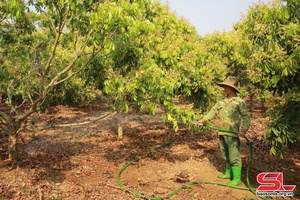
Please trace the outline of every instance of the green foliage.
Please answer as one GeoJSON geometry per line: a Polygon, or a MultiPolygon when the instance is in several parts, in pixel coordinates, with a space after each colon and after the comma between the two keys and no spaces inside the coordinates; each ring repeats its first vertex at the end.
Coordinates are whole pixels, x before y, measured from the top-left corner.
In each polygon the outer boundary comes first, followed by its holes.
{"type": "Polygon", "coordinates": [[[184,111],[174,111],[174,99],[181,97],[183,101],[189,102],[199,107],[204,105],[208,106],[214,97],[215,89],[211,85],[216,76],[220,77],[224,70],[218,68],[221,64],[213,68],[212,62],[219,60],[213,55],[205,57],[205,49],[194,29],[182,20],[178,20],[176,16],[170,13],[169,10],[158,3],[152,3],[149,1],[135,1],[131,2],[125,1],[109,2],[111,3],[101,5],[95,14],[91,16],[91,21],[94,29],[97,34],[97,38],[94,38],[96,43],[100,43],[107,44],[104,51],[110,54],[104,59],[99,59],[98,62],[90,66],[88,70],[92,76],[91,81],[98,85],[99,89],[103,88],[106,95],[114,100],[113,109],[127,111],[129,106],[133,105],[141,111],[145,111],[155,115],[157,106],[163,106],[166,111],[166,119],[172,122],[176,128],[177,120],[186,122],[184,111]],[[109,41],[104,36],[112,30],[114,30],[113,39],[109,41]],[[110,28],[108,21],[112,22],[110,28]]]}
{"type": "Polygon", "coordinates": [[[249,82],[252,86],[251,90],[256,92],[250,92],[251,98],[255,97],[263,101],[270,99],[270,101],[279,100],[276,105],[268,103],[268,109],[267,114],[270,121],[269,126],[266,130],[264,136],[272,143],[271,153],[276,155],[279,151],[280,156],[283,156],[286,148],[297,141],[297,129],[300,123],[295,112],[298,110],[299,98],[290,98],[290,96],[299,96],[299,88],[300,80],[299,75],[300,64],[299,60],[300,44],[299,35],[300,31],[299,14],[299,1],[288,0],[286,1],[277,1],[267,4],[256,4],[251,7],[245,16],[235,27],[243,41],[243,46],[240,46],[239,51],[245,59],[244,63],[247,67],[246,71],[249,82]],[[269,98],[270,92],[274,95],[269,98]]]}
{"type": "MultiPolygon", "coordinates": [[[[10,98],[20,97],[24,102],[31,103],[38,99],[43,99],[45,95],[50,95],[50,98],[39,102],[44,102],[44,107],[50,103],[58,101],[69,104],[76,103],[86,98],[86,96],[82,94],[84,90],[84,80],[80,84],[77,78],[69,79],[82,69],[93,55],[94,50],[89,39],[87,30],[85,26],[78,26],[81,21],[81,17],[86,19],[86,10],[77,10],[83,5],[78,1],[61,1],[61,5],[55,4],[51,1],[28,1],[28,3],[35,7],[38,13],[28,12],[23,1],[11,1],[10,6],[1,4],[0,8],[11,7],[11,12],[5,12],[3,21],[1,22],[0,51],[4,52],[0,57],[1,72],[1,92],[7,94],[8,85],[10,88],[10,98]],[[22,13],[22,15],[16,15],[15,9],[22,13]],[[65,25],[68,18],[72,23],[65,25]],[[49,91],[55,87],[55,93],[49,91]],[[60,82],[63,86],[57,86],[60,82]],[[62,83],[67,79],[67,83],[62,83]]],[[[86,1],[85,6],[89,7],[86,1]]],[[[89,88],[94,87],[89,85],[89,88]]]]}
{"type": "Polygon", "coordinates": [[[281,94],[288,92],[288,89],[299,88],[299,57],[300,53],[299,44],[299,35],[300,31],[299,16],[295,16],[300,12],[294,12],[291,7],[298,5],[287,0],[287,5],[280,1],[278,1],[271,4],[262,4],[254,5],[249,11],[246,17],[236,26],[237,30],[244,34],[244,38],[251,41],[248,46],[250,49],[249,59],[247,62],[248,66],[254,71],[261,72],[256,75],[256,80],[261,82],[265,88],[281,94]]]}
{"type": "Polygon", "coordinates": [[[283,102],[279,100],[275,106],[267,111],[267,115],[268,115],[270,120],[268,127],[264,132],[265,138],[269,140],[272,145],[270,152],[271,154],[276,155],[279,151],[280,157],[284,157],[285,148],[290,146],[297,141],[297,139],[300,135],[299,127],[300,121],[298,116],[300,111],[300,105],[299,101],[291,100],[283,101],[283,102]]]}
{"type": "Polygon", "coordinates": [[[49,93],[49,97],[52,97],[50,98],[46,98],[42,105],[41,106],[40,110],[43,111],[49,107],[51,105],[62,105],[75,106],[79,105],[85,101],[89,101],[94,100],[97,98],[97,90],[91,86],[90,85],[86,86],[84,82],[81,78],[77,77],[73,77],[68,80],[62,84],[56,87],[49,93]]]}
{"type": "Polygon", "coordinates": [[[0,50],[2,52],[0,56],[1,76],[1,81],[0,85],[2,93],[6,93],[9,85],[11,89],[15,89],[14,94],[17,96],[26,96],[26,91],[28,87],[28,83],[34,85],[36,82],[33,75],[35,72],[30,69],[32,63],[29,58],[30,53],[32,53],[31,45],[36,41],[38,41],[38,37],[34,38],[31,34],[32,29],[27,29],[27,25],[29,17],[25,16],[24,18],[18,18],[12,22],[8,21],[4,21],[1,23],[0,50]],[[27,76],[32,76],[32,78],[26,80],[27,76]],[[8,84],[13,81],[12,85],[8,84]]]}
{"type": "Polygon", "coordinates": [[[196,117],[196,115],[192,107],[187,106],[183,108],[178,105],[174,104],[175,103],[164,102],[164,105],[166,109],[166,113],[168,113],[164,115],[162,119],[166,122],[166,121],[171,122],[175,131],[177,131],[179,127],[179,123],[181,123],[183,124],[192,130],[196,127],[192,125],[194,124],[196,117]]]}

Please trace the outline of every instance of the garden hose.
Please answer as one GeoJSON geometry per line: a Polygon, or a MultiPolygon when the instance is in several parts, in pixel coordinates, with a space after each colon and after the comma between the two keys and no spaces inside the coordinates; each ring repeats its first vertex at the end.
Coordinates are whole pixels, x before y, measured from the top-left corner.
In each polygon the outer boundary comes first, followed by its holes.
{"type": "MultiPolygon", "coordinates": [[[[126,168],[143,158],[151,154],[156,151],[156,150],[164,147],[169,145],[175,141],[177,139],[183,135],[184,134],[182,134],[178,136],[165,143],[154,148],[149,151],[143,156],[137,158],[129,162],[120,169],[117,174],[117,182],[120,187],[130,193],[137,197],[150,200],[161,200],[164,198],[158,197],[152,197],[144,195],[135,191],[129,189],[125,187],[124,186],[120,180],[121,174],[126,168]]],[[[165,198],[168,199],[169,199],[183,189],[185,189],[190,186],[193,185],[200,184],[197,182],[191,182],[186,185],[182,186],[174,191],[165,198]]]]}
{"type": "MultiPolygon", "coordinates": [[[[125,187],[124,186],[120,180],[121,174],[126,168],[143,158],[147,156],[156,151],[156,150],[169,145],[172,143],[181,136],[184,134],[182,134],[178,136],[163,144],[158,146],[151,150],[143,156],[135,159],[131,161],[126,164],[118,171],[117,176],[117,182],[120,187],[121,188],[132,194],[137,197],[150,200],[161,200],[164,198],[158,197],[150,197],[129,189],[125,187]]],[[[251,187],[249,179],[249,175],[250,167],[252,161],[253,151],[252,143],[245,135],[245,138],[250,148],[250,154],[247,167],[246,178],[248,188],[244,187],[233,186],[229,186],[223,183],[206,181],[203,183],[208,184],[214,184],[222,186],[230,187],[232,188],[251,191],[252,193],[256,195],[255,190],[255,189],[251,187]]],[[[187,188],[188,187],[193,185],[200,184],[197,182],[191,182],[173,191],[171,194],[166,197],[166,199],[169,199],[180,191],[187,188]]],[[[220,128],[210,125],[212,124],[206,123],[204,125],[209,128],[220,131],[221,132],[229,132],[231,133],[240,134],[236,131],[223,129],[224,128],[220,128]]],[[[260,198],[265,199],[263,200],[267,200],[269,199],[261,196],[260,198]]]]}

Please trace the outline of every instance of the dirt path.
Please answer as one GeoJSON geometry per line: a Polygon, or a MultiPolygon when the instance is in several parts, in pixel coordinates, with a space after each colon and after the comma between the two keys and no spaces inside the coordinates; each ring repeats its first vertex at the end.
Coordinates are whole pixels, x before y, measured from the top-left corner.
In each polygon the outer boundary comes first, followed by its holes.
{"type": "MultiPolygon", "coordinates": [[[[170,125],[160,122],[159,118],[146,115],[142,116],[131,112],[124,122],[124,140],[118,141],[115,127],[116,121],[115,117],[83,127],[69,127],[45,130],[38,132],[28,131],[22,135],[26,143],[20,143],[21,161],[12,169],[8,164],[6,159],[4,138],[0,144],[0,151],[2,159],[0,166],[0,199],[18,199],[22,200],[33,199],[43,200],[58,199],[70,200],[79,199],[105,199],[109,200],[124,199],[141,199],[120,188],[116,180],[117,173],[125,164],[140,156],[145,155],[149,150],[167,142],[173,138],[182,134],[179,138],[170,145],[156,151],[125,169],[121,175],[121,182],[130,189],[148,196],[165,197],[175,190],[191,181],[196,181],[200,183],[186,188],[170,198],[176,200],[197,199],[259,199],[249,191],[240,190],[203,183],[209,181],[227,182],[219,179],[215,176],[224,170],[224,162],[219,154],[217,134],[213,131],[205,133],[192,133],[181,127],[179,131],[175,133],[170,125]]],[[[253,187],[257,187],[256,177],[260,172],[269,171],[279,171],[284,173],[285,184],[297,184],[296,190],[299,191],[300,179],[300,158],[299,149],[289,152],[284,159],[269,156],[268,146],[259,140],[262,134],[264,124],[260,112],[253,112],[251,129],[248,134],[250,138],[254,143],[254,156],[249,178],[253,187]]],[[[68,123],[92,120],[108,110],[107,105],[96,105],[77,108],[71,108],[60,106],[53,109],[49,113],[38,116],[37,125],[41,125],[45,121],[47,126],[52,123],[68,123]]],[[[242,144],[243,174],[241,186],[246,186],[246,170],[249,148],[243,139],[242,144]]]]}

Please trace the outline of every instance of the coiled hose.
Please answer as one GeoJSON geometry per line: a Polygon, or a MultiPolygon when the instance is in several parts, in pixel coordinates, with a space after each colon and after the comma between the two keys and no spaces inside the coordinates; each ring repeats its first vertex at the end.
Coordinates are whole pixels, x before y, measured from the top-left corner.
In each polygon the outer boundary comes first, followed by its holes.
{"type": "MultiPolygon", "coordinates": [[[[122,172],[128,167],[143,158],[151,154],[156,151],[156,150],[164,147],[169,145],[175,141],[177,139],[183,135],[180,135],[176,137],[167,142],[152,149],[147,153],[143,156],[137,158],[131,161],[126,164],[118,171],[116,179],[119,186],[123,189],[137,197],[150,200],[160,200],[164,199],[160,197],[150,197],[137,192],[129,189],[125,187],[122,183],[120,179],[122,172]]],[[[208,184],[213,184],[244,190],[249,190],[254,194],[256,195],[255,188],[251,187],[249,179],[249,173],[253,155],[253,148],[252,143],[245,135],[245,138],[248,144],[250,149],[250,153],[247,166],[246,177],[247,184],[248,188],[244,187],[233,186],[229,186],[223,183],[206,181],[203,183],[208,184]]],[[[185,185],[184,185],[170,193],[165,199],[169,199],[180,191],[189,187],[190,186],[195,185],[200,183],[197,182],[191,182],[185,185]]],[[[228,132],[232,133],[239,134],[238,132],[232,130],[228,130],[221,128],[216,127],[208,123],[203,124],[209,128],[220,131],[221,132],[228,132]]],[[[261,196],[259,197],[262,199],[267,200],[269,199],[261,196]]]]}

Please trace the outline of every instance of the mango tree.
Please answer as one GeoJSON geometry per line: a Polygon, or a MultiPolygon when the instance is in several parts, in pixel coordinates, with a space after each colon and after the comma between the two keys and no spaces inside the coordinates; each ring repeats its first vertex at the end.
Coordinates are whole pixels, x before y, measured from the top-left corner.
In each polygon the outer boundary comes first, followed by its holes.
{"type": "Polygon", "coordinates": [[[299,106],[299,89],[300,79],[299,75],[300,65],[299,57],[300,59],[299,36],[300,31],[299,16],[299,1],[287,0],[289,1],[278,1],[268,4],[261,4],[255,5],[250,9],[245,17],[236,28],[240,32],[244,35],[245,40],[250,40],[251,44],[249,45],[250,51],[249,58],[247,62],[249,69],[261,76],[260,81],[260,85],[274,93],[274,99],[278,99],[276,104],[269,111],[270,122],[269,127],[265,132],[265,136],[272,144],[271,153],[275,155],[279,149],[280,155],[283,156],[284,148],[290,144],[296,142],[296,135],[300,133],[297,130],[299,126],[299,120],[295,120],[295,115],[290,115],[294,112],[286,112],[285,109],[290,109],[294,104],[294,108],[291,111],[297,110],[299,106]]]}
{"type": "MultiPolygon", "coordinates": [[[[200,42],[200,38],[196,33],[195,29],[189,25],[186,21],[180,20],[165,7],[158,3],[153,3],[149,1],[136,0],[131,2],[127,1],[119,1],[103,4],[98,8],[97,12],[91,15],[91,23],[94,30],[98,30],[99,34],[113,30],[116,37],[112,40],[106,40],[116,51],[111,52],[110,57],[99,65],[94,65],[90,70],[95,76],[95,80],[103,79],[103,74],[105,77],[104,84],[99,86],[103,88],[107,96],[113,99],[113,109],[123,112],[127,112],[130,106],[134,106],[141,111],[145,111],[155,115],[157,106],[160,106],[165,110],[164,117],[166,121],[170,121],[174,125],[175,131],[178,127],[178,121],[188,124],[194,120],[195,114],[191,107],[182,109],[176,103],[178,98],[192,105],[196,102],[201,105],[208,105],[210,100],[213,98],[214,88],[210,87],[215,76],[220,76],[222,70],[214,70],[212,62],[216,60],[212,55],[209,59],[205,57],[205,49],[200,42]],[[100,73],[96,73],[103,65],[107,67],[100,73]],[[107,24],[107,20],[113,21],[109,27],[107,24]],[[105,30],[99,28],[105,26],[105,30]]],[[[118,121],[119,127],[119,138],[122,138],[121,120],[120,117],[118,121]]]]}
{"type": "Polygon", "coordinates": [[[18,158],[17,144],[18,133],[28,124],[27,121],[32,114],[37,112],[51,91],[60,84],[68,80],[77,74],[91,62],[96,56],[100,56],[103,46],[94,43],[92,31],[88,27],[88,21],[84,21],[92,10],[92,4],[77,0],[53,1],[49,0],[31,1],[11,0],[13,1],[5,1],[0,3],[0,11],[3,17],[0,23],[0,47],[1,55],[0,59],[1,73],[2,78],[1,83],[1,91],[7,96],[6,101],[7,109],[0,111],[1,122],[0,127],[9,137],[8,142],[8,149],[9,159],[13,162],[18,158]],[[30,11],[32,8],[34,12],[30,11]]]}

